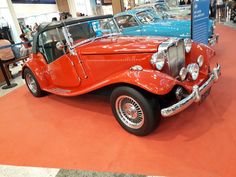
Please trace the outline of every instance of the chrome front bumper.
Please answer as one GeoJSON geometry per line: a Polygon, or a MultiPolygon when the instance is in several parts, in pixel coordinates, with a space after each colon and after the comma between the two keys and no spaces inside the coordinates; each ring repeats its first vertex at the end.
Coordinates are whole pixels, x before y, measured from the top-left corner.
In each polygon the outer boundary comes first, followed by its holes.
{"type": "Polygon", "coordinates": [[[210,46],[214,46],[217,42],[218,44],[219,36],[218,34],[214,34],[211,38],[208,39],[208,42],[210,46]]]}
{"type": "Polygon", "coordinates": [[[208,80],[201,86],[195,85],[193,86],[193,90],[191,94],[190,94],[186,97],[177,103],[173,105],[166,108],[161,109],[161,115],[164,117],[168,117],[176,114],[182,111],[188,107],[193,103],[195,102],[199,102],[201,100],[201,96],[205,94],[218,79],[221,73],[221,66],[219,65],[217,65],[217,67],[213,69],[208,80]]]}

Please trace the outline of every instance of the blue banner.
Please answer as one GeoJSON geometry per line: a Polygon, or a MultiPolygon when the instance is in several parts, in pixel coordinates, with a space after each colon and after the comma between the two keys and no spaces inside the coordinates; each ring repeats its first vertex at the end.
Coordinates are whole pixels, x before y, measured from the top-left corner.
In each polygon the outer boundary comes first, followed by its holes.
{"type": "Polygon", "coordinates": [[[191,24],[192,38],[194,41],[206,44],[208,44],[208,36],[209,14],[209,10],[210,0],[193,0],[192,3],[192,22],[191,24]]]}
{"type": "Polygon", "coordinates": [[[31,4],[56,4],[56,0],[12,0],[12,3],[16,3],[31,4]]]}

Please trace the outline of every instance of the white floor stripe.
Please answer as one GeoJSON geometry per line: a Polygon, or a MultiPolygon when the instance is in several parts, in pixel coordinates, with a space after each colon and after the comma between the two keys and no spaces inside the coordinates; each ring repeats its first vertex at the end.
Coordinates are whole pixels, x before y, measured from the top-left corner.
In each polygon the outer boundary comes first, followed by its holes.
{"type": "Polygon", "coordinates": [[[55,177],[60,169],[52,169],[46,168],[30,167],[12,166],[4,165],[0,165],[0,177],[55,177]]]}

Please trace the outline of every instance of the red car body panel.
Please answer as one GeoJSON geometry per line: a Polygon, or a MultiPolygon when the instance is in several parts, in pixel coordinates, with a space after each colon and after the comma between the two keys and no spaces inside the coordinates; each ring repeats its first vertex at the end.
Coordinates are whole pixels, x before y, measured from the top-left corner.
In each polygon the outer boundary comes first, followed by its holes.
{"type": "Polygon", "coordinates": [[[75,48],[77,55],[73,55],[69,53],[66,54],[49,64],[45,61],[44,57],[41,53],[33,54],[32,53],[31,60],[25,64],[24,68],[29,67],[34,74],[41,88],[46,91],[56,94],[66,96],[73,96],[82,94],[113,84],[120,84],[124,83],[137,86],[157,95],[164,95],[170,92],[176,84],[184,87],[188,92],[192,92],[192,86],[196,84],[200,85],[207,79],[209,62],[209,58],[214,55],[214,50],[205,45],[201,44],[193,43],[190,54],[186,54],[186,66],[190,63],[196,63],[197,57],[202,54],[204,58],[204,64],[200,71],[200,75],[196,81],[188,81],[188,80],[181,82],[174,78],[164,73],[153,68],[153,67],[150,63],[151,56],[157,51],[159,45],[169,38],[151,37],[132,37],[112,36],[95,40],[82,45],[75,48]],[[131,66],[140,65],[144,69],[141,71],[136,71],[130,70],[131,66]]]}

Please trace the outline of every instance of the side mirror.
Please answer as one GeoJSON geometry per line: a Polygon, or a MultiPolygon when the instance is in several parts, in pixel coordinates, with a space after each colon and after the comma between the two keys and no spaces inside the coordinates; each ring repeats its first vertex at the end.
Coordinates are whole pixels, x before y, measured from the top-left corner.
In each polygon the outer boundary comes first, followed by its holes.
{"type": "Polygon", "coordinates": [[[61,51],[65,49],[65,44],[62,42],[58,42],[56,43],[56,47],[58,50],[62,50],[61,51]]]}

